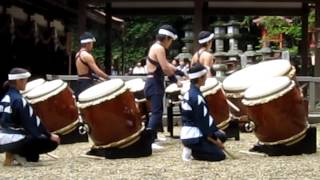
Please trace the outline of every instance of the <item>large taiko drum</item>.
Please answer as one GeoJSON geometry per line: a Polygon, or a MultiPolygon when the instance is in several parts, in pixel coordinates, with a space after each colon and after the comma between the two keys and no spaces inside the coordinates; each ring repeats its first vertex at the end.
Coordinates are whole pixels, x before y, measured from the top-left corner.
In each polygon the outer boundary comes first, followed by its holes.
{"type": "Polygon", "coordinates": [[[71,90],[66,83],[61,80],[54,80],[52,81],[48,81],[36,87],[26,94],[26,98],[32,106],[35,112],[40,118],[44,124],[47,129],[51,132],[57,133],[63,135],[68,133],[72,131],[77,127],[78,121],[78,110],[76,106],[75,100],[71,90]]]}
{"type": "MultiPolygon", "coordinates": [[[[208,104],[210,115],[214,118],[218,128],[222,130],[226,129],[229,125],[231,118],[228,104],[225,96],[223,91],[221,83],[215,78],[207,78],[204,86],[201,86],[200,89],[203,95],[206,99],[208,104]]],[[[183,85],[181,89],[181,95],[183,96],[190,88],[190,82],[188,81],[184,83],[182,83],[183,85]]]]}
{"type": "Polygon", "coordinates": [[[210,114],[213,116],[216,122],[218,128],[223,130],[227,128],[229,125],[231,118],[228,103],[227,105],[227,100],[222,89],[222,86],[220,82],[215,78],[207,78],[205,85],[200,87],[200,89],[203,95],[206,99],[208,104],[210,114]]]}
{"type": "Polygon", "coordinates": [[[126,86],[130,89],[128,90],[133,93],[135,100],[136,105],[141,115],[144,116],[148,113],[149,113],[151,108],[150,107],[150,103],[145,97],[144,92],[145,82],[144,80],[140,78],[136,78],[136,79],[129,80],[125,82],[126,86]]]}
{"type": "Polygon", "coordinates": [[[98,148],[121,147],[136,141],[139,139],[140,135],[144,128],[142,124],[140,114],[135,104],[133,93],[128,90],[128,88],[121,79],[113,79],[93,86],[79,94],[79,100],[78,104],[84,120],[90,127],[89,134],[94,144],[94,148],[98,148]]]}
{"type": "Polygon", "coordinates": [[[33,89],[41,85],[46,82],[43,78],[37,78],[39,79],[35,79],[31,81],[29,81],[26,85],[25,90],[21,91],[21,94],[24,96],[33,89]]]}
{"type": "Polygon", "coordinates": [[[287,77],[274,77],[259,83],[254,84],[245,91],[244,98],[242,102],[246,105],[250,119],[252,119],[255,125],[254,131],[259,141],[267,145],[284,144],[290,145],[304,138],[307,128],[308,128],[307,117],[302,96],[299,89],[295,84],[295,82],[287,77]]]}
{"type": "Polygon", "coordinates": [[[241,101],[244,95],[245,90],[255,83],[262,81],[266,78],[282,76],[287,76],[290,78],[295,78],[295,70],[294,66],[292,66],[288,60],[279,59],[275,60],[266,61],[247,67],[236,72],[227,77],[223,82],[223,88],[225,92],[227,98],[241,110],[237,111],[231,108],[231,113],[236,117],[240,117],[244,115],[247,115],[245,106],[243,105],[241,101]]]}

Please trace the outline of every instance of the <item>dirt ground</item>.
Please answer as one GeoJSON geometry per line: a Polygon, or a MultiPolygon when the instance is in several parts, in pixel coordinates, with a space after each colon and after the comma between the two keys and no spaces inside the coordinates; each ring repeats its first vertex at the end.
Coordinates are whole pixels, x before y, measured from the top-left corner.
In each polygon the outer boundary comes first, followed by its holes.
{"type": "MultiPolygon", "coordinates": [[[[245,154],[239,151],[247,151],[258,140],[253,133],[241,133],[239,142],[232,139],[226,143],[226,148],[240,159],[235,160],[227,159],[221,162],[207,162],[194,160],[187,162],[181,160],[182,145],[179,139],[172,139],[168,137],[166,142],[162,143],[165,149],[156,151],[149,157],[129,159],[120,159],[114,160],[102,159],[102,160],[86,158],[81,156],[90,148],[90,143],[78,143],[65,145],[61,145],[52,153],[60,158],[55,159],[46,155],[41,155],[41,166],[31,167],[14,166],[8,167],[0,166],[0,179],[42,179],[46,180],[69,179],[216,179],[241,180],[256,179],[260,180],[273,179],[295,179],[299,180],[304,179],[320,179],[319,173],[320,167],[320,157],[319,152],[309,155],[270,157],[245,154]]],[[[319,139],[319,134],[320,125],[317,125],[317,139],[319,139]]],[[[179,134],[180,127],[175,127],[175,134],[179,134]]],[[[4,154],[0,154],[0,162],[4,161],[4,154]]],[[[167,132],[160,135],[167,136],[167,132]]]]}

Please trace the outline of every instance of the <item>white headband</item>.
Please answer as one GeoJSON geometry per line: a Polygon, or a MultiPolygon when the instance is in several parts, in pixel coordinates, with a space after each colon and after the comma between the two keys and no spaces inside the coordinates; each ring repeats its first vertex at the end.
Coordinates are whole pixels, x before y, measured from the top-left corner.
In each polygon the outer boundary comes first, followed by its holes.
{"type": "Polygon", "coordinates": [[[96,42],[96,39],[94,38],[86,38],[88,39],[84,39],[80,41],[81,44],[93,42],[96,42]]]}
{"type": "Polygon", "coordinates": [[[24,79],[28,78],[32,75],[28,72],[24,72],[26,73],[14,74],[8,74],[8,80],[11,80],[24,79]]]}
{"type": "Polygon", "coordinates": [[[205,70],[204,68],[202,71],[191,73],[188,74],[189,78],[189,79],[193,79],[198,78],[206,74],[207,72],[206,68],[205,70]]]}
{"type": "Polygon", "coordinates": [[[179,37],[173,33],[172,32],[165,29],[159,29],[158,34],[166,35],[172,38],[174,39],[172,40],[175,40],[179,37]]]}
{"type": "Polygon", "coordinates": [[[205,38],[198,40],[199,44],[202,44],[207,42],[213,39],[214,35],[215,34],[211,33],[210,36],[209,36],[206,38],[205,38]]]}

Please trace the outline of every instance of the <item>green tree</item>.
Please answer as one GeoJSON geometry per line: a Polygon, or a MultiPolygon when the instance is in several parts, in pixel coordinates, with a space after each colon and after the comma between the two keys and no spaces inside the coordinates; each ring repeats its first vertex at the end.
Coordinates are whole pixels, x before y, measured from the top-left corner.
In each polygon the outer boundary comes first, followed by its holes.
{"type": "Polygon", "coordinates": [[[124,68],[126,70],[131,67],[144,57],[146,57],[149,46],[151,45],[155,38],[155,35],[160,25],[165,24],[163,23],[174,24],[180,17],[168,17],[166,16],[157,18],[153,17],[142,17],[136,16],[132,17],[125,18],[125,26],[124,31],[120,34],[120,38],[114,39],[112,46],[112,54],[114,60],[120,62],[120,68],[124,68]],[[122,60],[122,53],[124,53],[123,57],[124,59],[123,65],[121,62],[122,60]],[[121,49],[123,45],[124,49],[121,49]]]}

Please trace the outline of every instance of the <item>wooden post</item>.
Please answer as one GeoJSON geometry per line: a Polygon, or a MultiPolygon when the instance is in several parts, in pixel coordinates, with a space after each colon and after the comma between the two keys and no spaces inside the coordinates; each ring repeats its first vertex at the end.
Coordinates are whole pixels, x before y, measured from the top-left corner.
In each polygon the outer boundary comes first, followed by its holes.
{"type": "Polygon", "coordinates": [[[308,3],[303,3],[303,13],[301,19],[302,17],[302,34],[301,47],[300,51],[301,49],[302,69],[302,74],[300,75],[307,75],[308,63],[309,59],[308,54],[309,50],[308,35],[308,20],[309,10],[308,3]]]}
{"type": "MultiPolygon", "coordinates": [[[[315,59],[314,76],[316,77],[320,77],[320,2],[317,2],[315,8],[315,14],[316,18],[315,22],[316,32],[316,42],[315,55],[315,59]]],[[[315,87],[315,100],[319,100],[320,98],[320,86],[318,83],[315,87]]]]}
{"type": "Polygon", "coordinates": [[[78,26],[79,30],[78,35],[79,35],[78,37],[83,33],[86,31],[86,27],[87,23],[86,21],[87,17],[87,0],[79,0],[78,3],[79,3],[78,18],[78,26]]]}
{"type": "Polygon", "coordinates": [[[105,46],[105,61],[104,59],[105,72],[110,75],[111,74],[112,58],[112,51],[111,47],[112,43],[112,6],[110,0],[106,0],[105,7],[105,15],[106,13],[105,20],[105,31],[106,35],[105,46]]]}
{"type": "Polygon", "coordinates": [[[211,32],[212,30],[209,29],[209,23],[208,25],[209,21],[209,17],[208,14],[209,8],[208,10],[209,6],[208,8],[209,5],[207,0],[205,0],[203,6],[203,11],[202,9],[203,13],[203,19],[202,26],[203,30],[206,30],[211,32]]]}
{"type": "Polygon", "coordinates": [[[203,11],[204,5],[204,0],[194,0],[194,9],[193,26],[194,39],[193,44],[193,50],[195,53],[197,46],[197,38],[199,33],[203,28],[203,15],[204,9],[203,11]]]}
{"type": "Polygon", "coordinates": [[[66,33],[66,51],[68,55],[68,75],[71,75],[72,73],[72,57],[73,59],[72,54],[72,32],[68,31],[66,33]]]}
{"type": "Polygon", "coordinates": [[[314,76],[319,77],[320,75],[320,2],[317,2],[315,8],[315,13],[316,19],[315,23],[316,35],[316,41],[315,58],[315,67],[314,76]]]}

